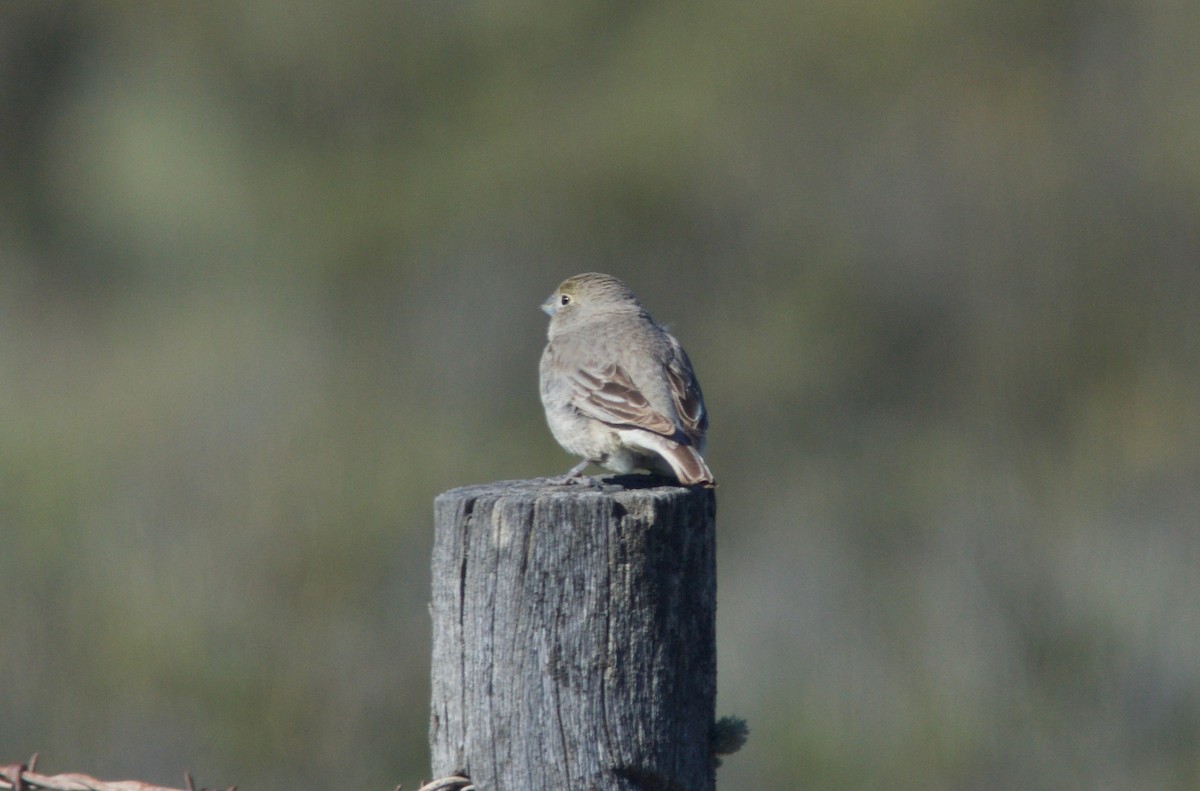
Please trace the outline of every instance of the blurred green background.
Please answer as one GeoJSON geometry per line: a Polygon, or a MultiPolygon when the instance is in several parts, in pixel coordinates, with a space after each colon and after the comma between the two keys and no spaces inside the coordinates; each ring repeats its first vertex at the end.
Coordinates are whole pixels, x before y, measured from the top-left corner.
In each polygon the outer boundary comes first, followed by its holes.
{"type": "Polygon", "coordinates": [[[567,275],[594,269],[622,276],[691,352],[713,417],[708,458],[718,478],[720,711],[748,718],[752,739],[718,771],[720,788],[1105,789],[1200,788],[1200,3],[1143,1],[584,2],[6,3],[0,7],[0,764],[42,751],[42,769],[180,785],[186,768],[204,785],[253,789],[413,787],[427,772],[431,498],[452,486],[559,473],[572,463],[546,431],[534,381],[546,323],[537,305],[567,275]]]}

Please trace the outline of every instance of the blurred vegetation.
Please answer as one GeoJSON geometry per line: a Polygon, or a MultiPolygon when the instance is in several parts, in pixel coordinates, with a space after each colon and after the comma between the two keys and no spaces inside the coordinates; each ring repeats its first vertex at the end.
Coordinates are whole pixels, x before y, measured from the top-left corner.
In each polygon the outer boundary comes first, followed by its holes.
{"type": "Polygon", "coordinates": [[[625,277],[660,321],[671,322],[696,362],[713,418],[709,459],[720,480],[720,709],[746,717],[754,736],[720,771],[721,788],[1196,789],[1200,779],[1200,5],[1146,0],[827,3],[341,3],[72,4],[39,0],[0,6],[0,762],[42,751],[44,769],[178,784],[185,767],[209,786],[391,788],[427,775],[428,558],[433,495],[459,484],[558,473],[570,463],[545,430],[533,382],[545,324],[536,306],[563,277],[593,268],[625,277]]]}

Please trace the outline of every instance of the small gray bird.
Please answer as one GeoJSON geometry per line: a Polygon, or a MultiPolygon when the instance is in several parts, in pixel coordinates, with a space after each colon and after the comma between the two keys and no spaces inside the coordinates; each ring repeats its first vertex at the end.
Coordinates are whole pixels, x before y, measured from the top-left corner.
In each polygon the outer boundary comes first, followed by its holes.
{"type": "Polygon", "coordinates": [[[563,481],[579,478],[589,461],[621,474],[641,468],[672,475],[683,485],[715,486],[715,479],[701,456],[707,428],[707,416],[701,392],[689,359],[678,341],[650,316],[633,293],[623,282],[606,274],[584,273],[566,279],[541,307],[550,317],[547,345],[540,361],[540,391],[549,427],[562,448],[585,460],[561,477],[563,481]]]}

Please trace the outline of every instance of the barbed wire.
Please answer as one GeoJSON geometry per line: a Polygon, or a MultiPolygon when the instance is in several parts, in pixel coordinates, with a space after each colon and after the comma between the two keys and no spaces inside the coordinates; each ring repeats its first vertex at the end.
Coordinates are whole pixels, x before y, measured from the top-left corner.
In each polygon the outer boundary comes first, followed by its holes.
{"type": "MultiPolygon", "coordinates": [[[[432,781],[421,786],[417,791],[476,791],[476,787],[470,779],[464,776],[457,775],[432,781]]],[[[403,791],[398,785],[396,791],[403,791]]]]}
{"type": "MultiPolygon", "coordinates": [[[[103,781],[83,774],[71,773],[49,776],[36,773],[38,754],[34,753],[27,763],[0,766],[0,791],[214,791],[206,788],[197,789],[189,772],[185,774],[186,789],[167,788],[139,781],[103,781]]],[[[232,786],[226,791],[236,791],[236,786],[232,786]]]]}
{"type": "MultiPolygon", "coordinates": [[[[83,774],[69,773],[50,776],[35,772],[38,756],[36,752],[26,763],[5,765],[0,765],[0,791],[216,791],[215,789],[197,788],[190,773],[185,771],[186,789],[169,788],[138,781],[104,781],[83,774]]],[[[425,783],[416,791],[476,791],[476,787],[468,777],[456,775],[425,783]]],[[[237,791],[237,786],[231,786],[225,791],[237,791]]],[[[395,791],[402,791],[402,786],[397,786],[395,791]]]]}

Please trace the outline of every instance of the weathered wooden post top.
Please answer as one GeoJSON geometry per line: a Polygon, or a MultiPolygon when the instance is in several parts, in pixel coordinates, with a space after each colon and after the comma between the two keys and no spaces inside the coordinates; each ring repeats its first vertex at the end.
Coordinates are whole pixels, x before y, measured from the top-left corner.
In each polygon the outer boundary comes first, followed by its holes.
{"type": "Polygon", "coordinates": [[[463,774],[481,791],[711,791],[715,788],[712,742],[716,685],[715,630],[715,498],[711,489],[686,488],[649,476],[629,475],[602,479],[599,486],[555,483],[548,479],[506,482],[455,489],[436,498],[432,605],[433,635],[431,745],[434,777],[463,774]]]}

